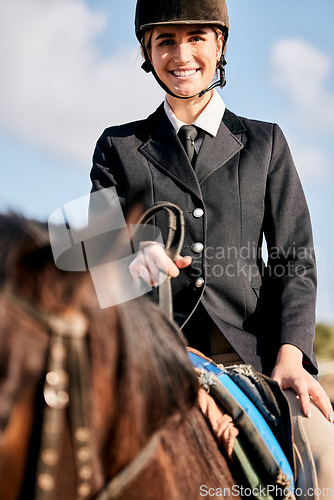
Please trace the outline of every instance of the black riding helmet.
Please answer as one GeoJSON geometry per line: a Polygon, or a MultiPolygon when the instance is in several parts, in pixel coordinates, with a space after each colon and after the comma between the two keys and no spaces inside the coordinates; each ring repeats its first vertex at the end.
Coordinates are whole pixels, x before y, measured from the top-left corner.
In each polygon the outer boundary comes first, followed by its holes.
{"type": "Polygon", "coordinates": [[[199,93],[199,97],[213,88],[217,86],[223,87],[226,84],[224,67],[226,63],[224,55],[226,48],[226,42],[229,30],[229,19],[225,0],[137,0],[135,19],[135,25],[136,35],[142,47],[145,58],[145,62],[142,66],[146,72],[152,72],[159,85],[169,94],[176,98],[185,99],[191,98],[196,96],[182,97],[178,96],[171,92],[159,78],[156,73],[148,55],[144,40],[144,36],[146,31],[153,28],[158,25],[181,24],[210,24],[219,28],[222,32],[224,36],[224,44],[221,58],[218,64],[217,68],[220,72],[220,76],[219,80],[199,93]]]}

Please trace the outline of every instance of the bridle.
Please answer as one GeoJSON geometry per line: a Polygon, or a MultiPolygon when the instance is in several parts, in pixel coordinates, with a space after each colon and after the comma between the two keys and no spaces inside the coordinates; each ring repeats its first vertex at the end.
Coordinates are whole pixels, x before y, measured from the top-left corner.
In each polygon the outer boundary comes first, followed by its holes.
{"type": "Polygon", "coordinates": [[[88,346],[87,340],[89,327],[87,318],[81,313],[72,309],[65,314],[55,314],[45,312],[32,302],[19,296],[13,289],[7,289],[5,293],[8,300],[34,318],[50,332],[50,338],[47,365],[43,391],[45,403],[41,439],[41,445],[38,460],[36,482],[36,493],[35,500],[46,500],[52,496],[55,485],[56,470],[60,460],[62,437],[65,421],[65,413],[68,407],[72,434],[77,475],[77,500],[87,500],[91,496],[93,472],[92,461],[91,436],[89,414],[90,403],[87,389],[90,383],[89,377],[90,369],[88,346]]]}
{"type": "MultiPolygon", "coordinates": [[[[61,436],[63,432],[65,421],[65,410],[69,409],[71,431],[74,448],[77,483],[77,500],[87,500],[92,496],[93,475],[89,393],[87,389],[90,385],[90,367],[88,341],[89,323],[86,317],[79,311],[71,309],[61,315],[44,311],[31,301],[22,297],[12,288],[8,287],[4,292],[8,301],[20,308],[36,320],[50,332],[50,339],[46,372],[43,391],[45,403],[40,449],[37,468],[35,500],[47,500],[52,497],[56,484],[56,473],[60,457],[61,436]]],[[[160,443],[160,428],[150,438],[145,446],[130,462],[113,477],[94,500],[110,500],[118,497],[130,483],[134,481],[145,468],[153,457],[160,443]]],[[[166,246],[166,253],[174,260],[179,253],[184,239],[184,223],[182,211],[174,203],[162,202],[156,204],[144,213],[137,225],[137,236],[144,225],[160,210],[167,210],[169,217],[169,231],[166,246]]],[[[160,286],[160,303],[167,315],[172,316],[170,281],[168,277],[160,286]]]]}
{"type": "MultiPolygon", "coordinates": [[[[53,497],[57,467],[59,464],[61,439],[65,421],[65,410],[69,408],[72,439],[74,447],[77,484],[77,500],[87,500],[91,498],[93,483],[93,474],[91,436],[89,413],[90,405],[88,394],[90,368],[88,346],[88,321],[82,313],[73,310],[65,315],[47,313],[39,308],[32,302],[19,296],[13,289],[7,289],[5,293],[7,300],[17,306],[39,322],[50,332],[50,339],[48,359],[43,391],[45,403],[40,449],[37,467],[35,500],[47,500],[53,497]]],[[[122,469],[112,478],[94,500],[110,500],[118,497],[123,491],[146,467],[153,456],[160,442],[160,430],[157,430],[150,438],[142,450],[122,469]]]]}

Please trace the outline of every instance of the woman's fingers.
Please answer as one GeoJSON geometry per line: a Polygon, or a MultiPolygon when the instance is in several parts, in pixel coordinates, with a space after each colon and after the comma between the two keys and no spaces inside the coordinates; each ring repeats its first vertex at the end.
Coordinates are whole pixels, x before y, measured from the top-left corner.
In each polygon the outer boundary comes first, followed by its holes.
{"type": "Polygon", "coordinates": [[[328,397],[320,384],[310,373],[306,371],[302,364],[303,354],[299,348],[290,344],[283,344],[280,348],[278,354],[276,364],[272,372],[272,378],[278,382],[282,389],[293,389],[299,397],[303,412],[307,417],[311,416],[311,410],[310,397],[319,408],[327,419],[333,422],[333,410],[328,397]]]}
{"type": "Polygon", "coordinates": [[[327,419],[333,422],[334,418],[333,411],[330,401],[327,395],[322,387],[318,381],[308,374],[310,378],[307,382],[303,381],[299,383],[294,384],[292,387],[295,391],[299,397],[301,406],[304,414],[307,417],[311,417],[312,411],[312,407],[310,403],[311,399],[318,407],[327,419]]]}
{"type": "Polygon", "coordinates": [[[130,273],[133,278],[133,279],[137,280],[140,278],[146,283],[153,287],[154,286],[156,285],[158,273],[158,270],[154,270],[146,266],[145,261],[136,261],[138,262],[133,261],[129,267],[129,269],[130,273]]]}
{"type": "Polygon", "coordinates": [[[162,281],[164,276],[177,277],[179,274],[179,269],[182,269],[191,264],[191,257],[184,257],[178,256],[175,263],[167,255],[162,245],[154,243],[143,246],[129,267],[130,274],[135,279],[141,278],[148,284],[155,286],[159,285],[162,281]]]}
{"type": "Polygon", "coordinates": [[[310,398],[309,393],[307,389],[299,390],[296,387],[295,392],[298,394],[301,406],[303,412],[306,417],[310,417],[311,415],[311,411],[310,398]]]}
{"type": "Polygon", "coordinates": [[[183,269],[187,267],[191,264],[192,260],[192,257],[188,256],[183,256],[185,257],[179,256],[175,259],[175,265],[176,265],[178,269],[183,269]]]}
{"type": "Polygon", "coordinates": [[[320,384],[315,380],[316,384],[312,388],[311,386],[309,393],[311,397],[314,402],[329,421],[334,422],[334,414],[332,405],[328,396],[320,384]]]}
{"type": "Polygon", "coordinates": [[[311,417],[312,409],[311,401],[316,404],[325,417],[332,422],[334,421],[334,414],[332,406],[326,393],[318,381],[303,368],[295,371],[294,376],[285,377],[277,376],[277,374],[273,372],[273,378],[278,382],[282,389],[286,389],[290,388],[295,391],[299,398],[302,410],[306,417],[311,417]]]}
{"type": "Polygon", "coordinates": [[[160,273],[168,275],[170,267],[173,274],[178,271],[175,265],[166,254],[163,247],[159,244],[150,244],[141,248],[136,257],[129,266],[130,275],[135,279],[140,278],[152,286],[155,286],[159,284],[159,277],[160,273]],[[172,269],[174,265],[175,269],[172,269]]]}

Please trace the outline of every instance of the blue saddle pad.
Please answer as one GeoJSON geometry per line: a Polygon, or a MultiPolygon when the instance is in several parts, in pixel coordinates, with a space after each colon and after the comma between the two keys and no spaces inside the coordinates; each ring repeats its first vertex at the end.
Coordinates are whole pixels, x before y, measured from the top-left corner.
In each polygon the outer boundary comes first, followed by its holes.
{"type": "Polygon", "coordinates": [[[271,455],[274,461],[278,466],[282,473],[290,484],[290,491],[293,493],[295,487],[293,471],[287,458],[271,429],[263,416],[254,404],[244,392],[237,385],[228,374],[228,369],[222,369],[209,360],[198,355],[193,352],[189,352],[190,359],[193,365],[196,369],[213,375],[228,392],[230,395],[248,416],[252,423],[258,434],[257,439],[262,440],[261,446],[264,446],[271,455]]]}

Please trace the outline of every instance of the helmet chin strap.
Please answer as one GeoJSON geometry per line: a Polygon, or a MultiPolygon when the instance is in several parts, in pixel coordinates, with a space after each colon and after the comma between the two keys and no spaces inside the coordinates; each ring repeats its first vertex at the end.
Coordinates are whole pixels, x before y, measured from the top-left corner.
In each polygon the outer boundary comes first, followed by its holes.
{"type": "Polygon", "coordinates": [[[143,52],[145,57],[145,60],[141,67],[146,73],[152,72],[156,80],[166,93],[175,98],[184,100],[193,98],[198,96],[200,98],[206,93],[212,90],[213,88],[218,87],[222,88],[226,85],[225,70],[226,61],[223,52],[218,63],[217,68],[220,74],[220,78],[206,89],[205,89],[198,93],[190,96],[179,96],[172,92],[163,82],[159,77],[156,72],[147,52],[146,48],[144,43],[142,43],[143,52]]]}
{"type": "Polygon", "coordinates": [[[223,88],[226,84],[225,70],[225,66],[227,63],[224,55],[223,52],[218,63],[217,68],[219,70],[220,78],[206,89],[200,92],[198,95],[200,97],[206,93],[214,88],[220,86],[218,87],[223,88]]]}

